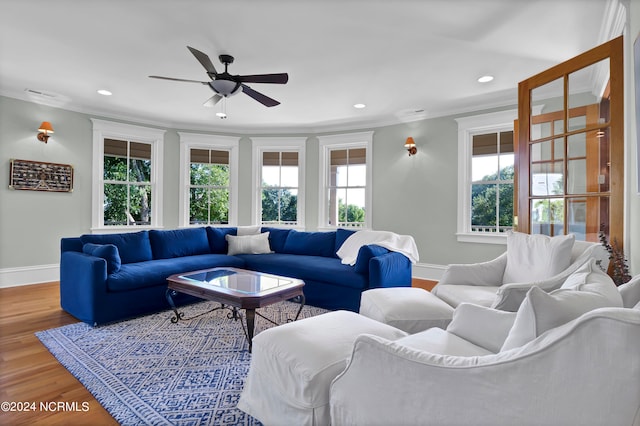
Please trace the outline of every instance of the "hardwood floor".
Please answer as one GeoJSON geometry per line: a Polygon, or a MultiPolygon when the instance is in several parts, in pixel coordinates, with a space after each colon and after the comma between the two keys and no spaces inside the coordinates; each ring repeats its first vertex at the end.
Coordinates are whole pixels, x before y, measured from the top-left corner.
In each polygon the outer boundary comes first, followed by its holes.
{"type": "MultiPolygon", "coordinates": [[[[0,403],[14,404],[12,408],[20,411],[6,411],[4,405],[0,411],[0,425],[114,425],[118,424],[75,377],[64,368],[50,353],[33,333],[77,322],[75,318],[60,309],[59,282],[40,284],[0,289],[0,403]],[[58,406],[59,402],[71,404],[58,406]]],[[[431,290],[436,282],[426,280],[414,279],[413,286],[431,290]]]]}
{"type": "Polygon", "coordinates": [[[0,401],[3,405],[0,411],[0,424],[5,425],[114,425],[118,424],[111,416],[93,397],[80,382],[69,373],[49,352],[34,335],[35,332],[78,322],[74,318],[60,309],[59,282],[41,284],[0,289],[0,401]],[[22,408],[22,411],[5,411],[5,402],[12,404],[14,409],[22,408]],[[58,406],[58,402],[72,403],[58,406]]]}

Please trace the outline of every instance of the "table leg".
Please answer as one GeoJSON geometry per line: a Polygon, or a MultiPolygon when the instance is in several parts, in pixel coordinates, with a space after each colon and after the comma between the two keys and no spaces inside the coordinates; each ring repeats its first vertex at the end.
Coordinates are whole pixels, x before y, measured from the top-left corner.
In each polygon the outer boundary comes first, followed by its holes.
{"type": "Polygon", "coordinates": [[[170,306],[173,310],[175,315],[171,318],[171,322],[173,323],[177,323],[180,319],[184,318],[184,313],[182,313],[178,312],[177,308],[173,300],[172,296],[176,294],[175,290],[167,289],[165,293],[165,295],[166,299],[170,306]]]}
{"type": "Polygon", "coordinates": [[[252,350],[252,340],[254,335],[255,317],[255,309],[246,309],[247,336],[249,346],[249,350],[250,354],[252,350]]]}
{"type": "Polygon", "coordinates": [[[305,304],[306,300],[304,294],[300,294],[302,295],[298,296],[299,298],[300,305],[295,317],[293,320],[293,321],[297,321],[300,314],[305,304]]]}

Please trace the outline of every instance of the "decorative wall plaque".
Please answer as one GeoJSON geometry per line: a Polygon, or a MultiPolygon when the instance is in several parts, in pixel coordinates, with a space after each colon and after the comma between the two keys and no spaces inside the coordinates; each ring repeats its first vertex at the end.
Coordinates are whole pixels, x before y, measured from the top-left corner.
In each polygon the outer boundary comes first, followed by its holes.
{"type": "Polygon", "coordinates": [[[25,160],[12,159],[10,162],[10,167],[9,188],[17,190],[28,190],[58,192],[71,192],[73,189],[73,166],[65,164],[50,163],[25,160]]]}

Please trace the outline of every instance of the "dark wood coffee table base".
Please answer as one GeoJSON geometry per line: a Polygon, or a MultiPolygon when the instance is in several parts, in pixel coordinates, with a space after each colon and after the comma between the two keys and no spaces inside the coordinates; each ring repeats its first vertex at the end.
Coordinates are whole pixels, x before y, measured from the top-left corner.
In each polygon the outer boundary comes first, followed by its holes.
{"type": "MultiPolygon", "coordinates": [[[[245,308],[246,324],[242,320],[242,315],[239,307],[226,305],[222,303],[218,306],[210,310],[189,318],[184,318],[184,312],[179,312],[173,300],[173,296],[178,292],[168,288],[166,292],[166,299],[175,315],[171,318],[171,323],[177,323],[181,320],[188,321],[221,309],[226,309],[230,311],[226,317],[237,321],[239,320],[242,326],[244,334],[248,341],[250,353],[252,350],[252,341],[255,329],[255,317],[256,315],[270,322],[275,325],[281,325],[269,318],[262,315],[253,308],[245,308]]],[[[287,319],[287,323],[297,320],[305,304],[305,299],[304,294],[300,294],[292,299],[297,299],[300,305],[293,319],[287,319]]]]}
{"type": "MultiPolygon", "coordinates": [[[[210,312],[221,309],[226,309],[230,311],[226,316],[230,319],[239,320],[249,344],[249,351],[251,352],[255,326],[255,315],[259,316],[274,324],[280,325],[271,319],[265,317],[256,311],[256,309],[286,300],[294,299],[299,302],[300,306],[293,321],[297,320],[305,303],[305,297],[303,291],[304,281],[298,279],[244,270],[237,268],[213,268],[208,270],[196,271],[191,273],[171,275],[167,280],[168,284],[166,295],[167,301],[173,310],[175,315],[171,318],[172,323],[176,323],[181,320],[187,320],[193,318],[185,318],[183,313],[178,311],[173,299],[174,295],[178,292],[220,303],[220,306],[213,308],[210,312]],[[220,271],[224,276],[228,271],[232,275],[256,277],[261,280],[284,281],[281,285],[275,286],[271,285],[253,290],[240,290],[228,287],[213,285],[186,277],[207,274],[213,274],[213,280],[220,271]],[[242,318],[241,309],[245,309],[246,325],[242,318]]],[[[206,312],[197,316],[206,315],[206,312]]]]}

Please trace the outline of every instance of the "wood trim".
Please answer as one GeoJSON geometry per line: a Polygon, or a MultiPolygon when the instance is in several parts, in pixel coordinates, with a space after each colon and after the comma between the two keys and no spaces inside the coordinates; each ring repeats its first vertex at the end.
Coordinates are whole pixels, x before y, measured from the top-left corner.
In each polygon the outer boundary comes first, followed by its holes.
{"type": "MultiPolygon", "coordinates": [[[[593,191],[609,198],[609,240],[615,239],[621,246],[623,240],[624,188],[624,152],[623,45],[623,37],[618,37],[519,83],[518,88],[519,103],[517,164],[518,172],[517,201],[518,209],[518,231],[531,233],[531,224],[529,194],[530,189],[529,144],[531,137],[531,123],[546,118],[541,116],[531,118],[531,90],[558,79],[564,79],[564,110],[568,111],[567,80],[570,73],[597,63],[609,58],[610,80],[605,90],[605,95],[610,95],[610,111],[608,123],[598,123],[597,119],[584,129],[568,132],[566,119],[563,137],[607,127],[609,129],[610,145],[609,191],[593,191]]],[[[595,174],[595,182],[603,164],[589,163],[588,173],[595,174]]],[[[590,221],[603,220],[598,211],[589,213],[590,221]]],[[[567,113],[571,116],[580,112],[576,107],[567,113]]],[[[564,112],[560,111],[548,114],[560,114],[559,118],[563,118],[564,112]]],[[[593,181],[588,183],[589,188],[595,188],[593,181]]],[[[577,195],[589,195],[587,194],[572,194],[565,198],[577,195]]],[[[590,203],[590,210],[596,206],[590,203]]],[[[588,223],[589,231],[593,227],[588,223]]]]}

